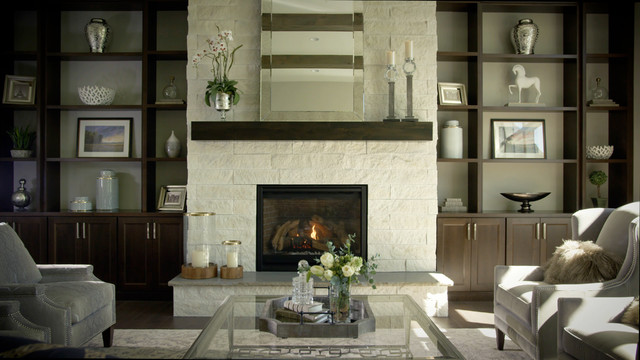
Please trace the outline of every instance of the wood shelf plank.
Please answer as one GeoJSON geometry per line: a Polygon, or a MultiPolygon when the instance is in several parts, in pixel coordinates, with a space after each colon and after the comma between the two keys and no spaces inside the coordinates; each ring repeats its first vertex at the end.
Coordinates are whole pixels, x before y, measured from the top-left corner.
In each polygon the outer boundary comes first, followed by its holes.
{"type": "Polygon", "coordinates": [[[433,139],[433,124],[429,122],[192,122],[191,140],[417,140],[428,141],[433,139]]]}

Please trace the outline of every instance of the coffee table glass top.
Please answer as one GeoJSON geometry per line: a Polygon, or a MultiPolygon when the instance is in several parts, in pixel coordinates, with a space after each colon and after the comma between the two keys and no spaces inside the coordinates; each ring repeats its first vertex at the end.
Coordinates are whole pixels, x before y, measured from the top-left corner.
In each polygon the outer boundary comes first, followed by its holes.
{"type": "MultiPolygon", "coordinates": [[[[243,358],[251,359],[278,358],[332,358],[336,357],[363,358],[464,359],[460,353],[412,298],[406,295],[369,295],[352,297],[367,302],[375,318],[375,331],[364,333],[355,338],[292,337],[286,338],[278,337],[270,332],[259,330],[259,318],[262,314],[266,302],[280,296],[230,296],[216,311],[207,325],[191,347],[185,354],[185,358],[243,358]]],[[[330,326],[342,326],[337,324],[330,326]]]]}

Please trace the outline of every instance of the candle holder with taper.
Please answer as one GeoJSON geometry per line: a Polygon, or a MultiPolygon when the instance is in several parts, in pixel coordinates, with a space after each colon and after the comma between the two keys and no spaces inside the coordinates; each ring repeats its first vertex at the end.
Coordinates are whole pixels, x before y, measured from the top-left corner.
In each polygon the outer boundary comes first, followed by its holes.
{"type": "Polygon", "coordinates": [[[394,64],[388,64],[385,73],[384,78],[388,81],[389,89],[389,113],[387,117],[382,120],[388,122],[397,122],[401,120],[395,117],[395,106],[394,102],[395,92],[395,79],[397,78],[398,72],[394,64]]]}
{"type": "Polygon", "coordinates": [[[406,116],[401,120],[403,121],[414,122],[418,121],[418,118],[413,116],[413,105],[412,101],[413,93],[413,88],[412,84],[413,74],[416,70],[416,65],[414,59],[411,57],[407,57],[403,66],[403,70],[406,76],[407,92],[407,111],[406,116]]]}

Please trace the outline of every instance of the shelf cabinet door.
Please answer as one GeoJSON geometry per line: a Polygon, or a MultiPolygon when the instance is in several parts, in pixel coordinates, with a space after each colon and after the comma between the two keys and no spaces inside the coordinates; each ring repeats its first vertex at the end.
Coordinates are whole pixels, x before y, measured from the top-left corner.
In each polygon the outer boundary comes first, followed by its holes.
{"type": "Polygon", "coordinates": [[[115,283],[116,277],[116,255],[117,217],[50,217],[48,225],[48,236],[49,263],[56,264],[90,264],[94,266],[93,274],[105,282],[115,283]]]}
{"type": "Polygon", "coordinates": [[[442,273],[448,277],[454,282],[453,286],[449,287],[449,291],[470,291],[471,269],[470,255],[471,249],[471,236],[470,232],[471,218],[441,218],[437,220],[437,271],[442,273]]]}
{"type": "Polygon", "coordinates": [[[492,291],[494,280],[494,269],[496,265],[504,265],[505,261],[505,222],[504,218],[475,218],[472,223],[471,230],[472,237],[471,246],[471,274],[470,291],[492,291]]]}
{"type": "Polygon", "coordinates": [[[170,291],[167,282],[180,273],[183,260],[182,227],[182,219],[167,217],[121,217],[119,221],[119,279],[118,284],[120,288],[126,291],[170,291]]]}
{"type": "Polygon", "coordinates": [[[41,264],[47,263],[47,217],[13,217],[0,217],[0,222],[5,222],[11,225],[22,241],[36,263],[41,264]]]}
{"type": "Polygon", "coordinates": [[[570,217],[555,217],[551,218],[507,218],[507,265],[543,265],[552,255],[556,247],[562,244],[563,239],[569,239],[571,235],[571,230],[570,217]]]}

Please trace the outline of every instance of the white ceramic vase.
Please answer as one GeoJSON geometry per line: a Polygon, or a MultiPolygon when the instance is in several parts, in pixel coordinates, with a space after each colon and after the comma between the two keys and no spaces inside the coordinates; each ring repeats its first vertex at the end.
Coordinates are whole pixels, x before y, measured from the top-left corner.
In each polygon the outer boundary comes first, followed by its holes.
{"type": "Polygon", "coordinates": [[[174,131],[172,130],[171,134],[167,140],[165,142],[165,151],[167,156],[171,158],[175,158],[179,156],[180,155],[181,145],[179,140],[175,135],[174,131]]]}
{"type": "Polygon", "coordinates": [[[105,210],[110,211],[119,209],[119,190],[118,179],[114,170],[105,169],[100,171],[100,175],[97,179],[96,184],[96,210],[105,210]]]}
{"type": "Polygon", "coordinates": [[[441,151],[441,158],[462,158],[463,154],[463,129],[459,126],[459,122],[456,120],[450,120],[445,122],[445,124],[442,130],[441,151]]]}

